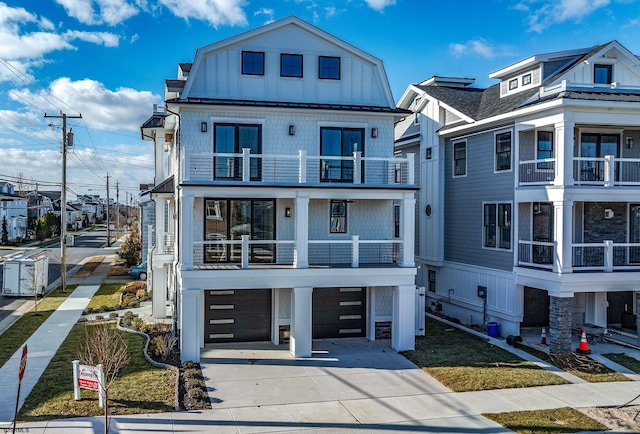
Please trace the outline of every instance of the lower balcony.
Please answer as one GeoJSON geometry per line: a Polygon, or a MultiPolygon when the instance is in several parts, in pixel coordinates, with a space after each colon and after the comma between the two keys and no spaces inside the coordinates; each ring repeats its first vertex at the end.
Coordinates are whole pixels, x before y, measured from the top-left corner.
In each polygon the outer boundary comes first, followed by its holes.
{"type": "MultiPolygon", "coordinates": [[[[573,271],[591,271],[602,272],[625,271],[640,271],[640,243],[615,243],[609,239],[599,243],[575,243],[571,245],[572,253],[572,259],[571,263],[573,271]]],[[[528,267],[551,270],[557,269],[554,264],[558,259],[556,255],[556,244],[553,242],[521,241],[519,242],[518,257],[518,265],[528,267]]]]}
{"type": "MultiPolygon", "coordinates": [[[[193,264],[195,269],[237,269],[260,268],[307,268],[307,264],[299,264],[295,240],[250,240],[248,236],[244,236],[239,240],[193,241],[193,264]]],[[[308,267],[322,268],[332,268],[401,267],[403,263],[402,240],[360,240],[357,235],[350,239],[340,240],[308,240],[307,248],[308,267]]]]}

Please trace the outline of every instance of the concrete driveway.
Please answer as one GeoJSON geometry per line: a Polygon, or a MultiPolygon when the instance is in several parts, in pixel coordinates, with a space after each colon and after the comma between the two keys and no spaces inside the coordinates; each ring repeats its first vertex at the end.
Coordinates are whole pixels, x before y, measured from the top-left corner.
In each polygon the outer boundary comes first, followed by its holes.
{"type": "Polygon", "coordinates": [[[303,431],[342,432],[354,430],[361,432],[392,432],[421,431],[428,427],[430,432],[505,432],[504,428],[478,416],[472,416],[453,400],[453,393],[389,347],[387,341],[368,341],[360,337],[332,340],[318,340],[313,343],[313,357],[309,359],[294,359],[289,353],[287,345],[275,346],[268,343],[226,344],[207,345],[201,353],[201,364],[214,410],[212,415],[224,432],[264,432],[303,431]]]}

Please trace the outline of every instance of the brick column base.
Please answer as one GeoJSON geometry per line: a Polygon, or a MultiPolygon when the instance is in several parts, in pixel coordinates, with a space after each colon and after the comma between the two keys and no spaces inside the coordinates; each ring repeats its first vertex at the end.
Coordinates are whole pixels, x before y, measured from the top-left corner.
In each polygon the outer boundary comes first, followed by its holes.
{"type": "Polygon", "coordinates": [[[548,332],[550,354],[560,354],[572,352],[571,345],[572,306],[573,304],[573,298],[562,298],[551,296],[550,303],[549,334],[548,332]]]}

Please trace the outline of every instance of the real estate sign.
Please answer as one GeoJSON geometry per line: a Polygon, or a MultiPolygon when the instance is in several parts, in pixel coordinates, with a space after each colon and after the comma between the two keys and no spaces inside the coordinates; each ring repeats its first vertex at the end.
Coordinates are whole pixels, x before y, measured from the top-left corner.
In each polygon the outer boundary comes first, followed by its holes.
{"type": "Polygon", "coordinates": [[[81,399],[80,394],[80,388],[91,390],[94,390],[98,392],[99,402],[100,407],[103,407],[104,403],[104,395],[102,385],[105,382],[101,365],[93,366],[80,364],[78,360],[72,362],[73,367],[74,387],[74,399],[77,401],[81,399]]]}

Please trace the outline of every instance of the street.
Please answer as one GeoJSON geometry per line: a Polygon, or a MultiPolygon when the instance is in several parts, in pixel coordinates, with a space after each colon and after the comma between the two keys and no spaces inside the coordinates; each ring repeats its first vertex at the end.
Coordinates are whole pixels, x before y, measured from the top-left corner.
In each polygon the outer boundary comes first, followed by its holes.
{"type": "MultiPolygon", "coordinates": [[[[70,270],[81,262],[84,258],[99,255],[113,254],[114,250],[106,248],[106,229],[100,228],[97,230],[82,232],[77,235],[73,247],[67,247],[67,270],[70,270]]],[[[48,283],[51,284],[61,277],[60,268],[60,244],[57,243],[46,247],[49,252],[49,268],[48,283]]],[[[30,297],[12,297],[0,296],[0,322],[25,303],[33,301],[30,297]]],[[[29,249],[25,248],[23,249],[0,249],[0,258],[5,256],[29,249]]],[[[3,277],[3,267],[0,267],[0,286],[1,288],[3,277]]]]}

